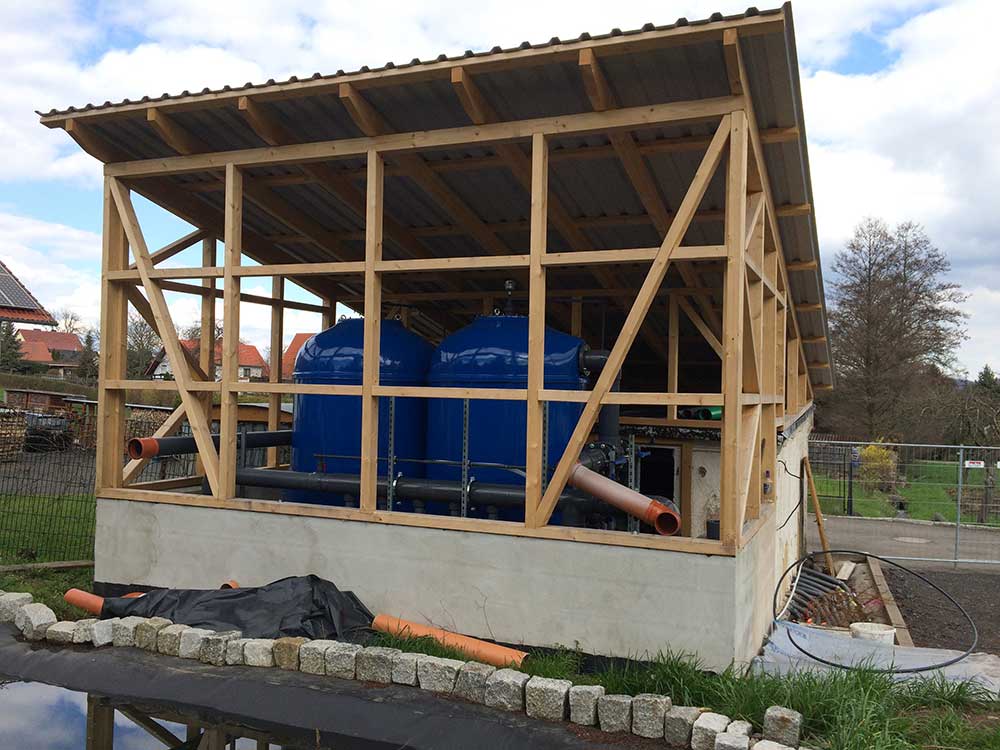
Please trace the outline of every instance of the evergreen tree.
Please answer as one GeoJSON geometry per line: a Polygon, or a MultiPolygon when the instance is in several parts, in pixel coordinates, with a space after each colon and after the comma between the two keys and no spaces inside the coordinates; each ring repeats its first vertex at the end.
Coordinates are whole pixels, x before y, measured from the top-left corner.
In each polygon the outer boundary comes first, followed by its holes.
{"type": "Polygon", "coordinates": [[[978,386],[995,395],[1000,395],[1000,380],[988,364],[983,367],[978,376],[976,382],[978,386]]]}
{"type": "Polygon", "coordinates": [[[2,322],[0,326],[0,370],[8,372],[23,372],[25,364],[19,342],[16,337],[13,325],[9,322],[2,322]]]}
{"type": "Polygon", "coordinates": [[[80,379],[90,381],[96,381],[98,376],[99,369],[98,362],[98,354],[96,348],[96,337],[93,329],[87,329],[83,336],[83,348],[79,355],[76,373],[80,379]]]}

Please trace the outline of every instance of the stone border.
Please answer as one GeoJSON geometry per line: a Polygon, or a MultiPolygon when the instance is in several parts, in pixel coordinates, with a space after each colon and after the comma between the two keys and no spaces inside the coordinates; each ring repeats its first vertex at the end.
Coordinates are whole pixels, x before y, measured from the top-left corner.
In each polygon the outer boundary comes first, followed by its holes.
{"type": "Polygon", "coordinates": [[[752,735],[752,725],[699,707],[673,706],[670,697],[650,694],[634,696],[606,695],[602,686],[574,685],[567,680],[531,676],[517,670],[426,655],[378,646],[367,647],[333,640],[310,640],[303,638],[245,639],[239,631],[218,632],[172,623],[164,618],[129,617],[58,622],[51,608],[33,601],[30,594],[0,592],[0,613],[11,619],[27,640],[63,645],[132,647],[215,665],[274,668],[381,684],[406,685],[511,712],[523,712],[533,718],[597,727],[603,731],[666,740],[668,747],[698,750],[809,750],[798,745],[803,717],[797,712],[776,705],[766,711],[763,735],[752,735]]]}

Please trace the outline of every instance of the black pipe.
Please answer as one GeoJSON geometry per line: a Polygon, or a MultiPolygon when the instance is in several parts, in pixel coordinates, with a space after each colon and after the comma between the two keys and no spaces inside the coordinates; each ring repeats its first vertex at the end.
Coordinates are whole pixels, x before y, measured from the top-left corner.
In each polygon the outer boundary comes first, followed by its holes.
{"type": "MultiPolygon", "coordinates": [[[[360,479],[359,475],[314,473],[253,468],[237,469],[237,485],[336,493],[356,496],[360,494],[360,479]]],[[[462,486],[460,481],[400,477],[395,480],[394,497],[403,500],[424,500],[450,502],[460,502],[462,497],[462,486]]],[[[524,507],[524,488],[512,485],[472,482],[468,489],[468,498],[471,503],[506,507],[524,507]]],[[[559,503],[568,503],[581,510],[607,512],[608,508],[606,504],[589,496],[574,492],[564,492],[559,499],[559,503]]],[[[377,481],[377,496],[381,499],[387,498],[388,492],[387,478],[380,476],[377,481]]]]}
{"type": "MultiPolygon", "coordinates": [[[[193,454],[199,452],[193,436],[171,436],[158,438],[132,438],[128,444],[128,451],[131,458],[136,459],[145,457],[193,454]],[[149,453],[151,440],[155,442],[155,449],[153,453],[149,453]]],[[[245,449],[277,447],[291,445],[292,441],[292,430],[279,430],[277,431],[252,431],[238,433],[238,446],[245,449]]],[[[219,434],[212,434],[213,444],[218,448],[220,438],[219,434]]]]}

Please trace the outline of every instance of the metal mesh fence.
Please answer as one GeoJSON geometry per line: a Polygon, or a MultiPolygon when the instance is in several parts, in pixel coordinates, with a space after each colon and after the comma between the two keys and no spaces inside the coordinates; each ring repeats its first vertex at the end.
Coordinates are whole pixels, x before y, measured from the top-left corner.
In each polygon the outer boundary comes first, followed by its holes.
{"type": "Polygon", "coordinates": [[[1000,563],[1000,490],[997,486],[997,474],[1000,469],[1000,447],[978,446],[878,443],[811,439],[809,454],[831,545],[861,549],[892,558],[934,562],[1000,563]]]}

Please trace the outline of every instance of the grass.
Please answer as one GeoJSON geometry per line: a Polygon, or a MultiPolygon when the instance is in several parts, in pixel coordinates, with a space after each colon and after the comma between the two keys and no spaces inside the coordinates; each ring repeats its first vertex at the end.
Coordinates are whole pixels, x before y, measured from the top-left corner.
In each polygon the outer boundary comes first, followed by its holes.
{"type": "MultiPolygon", "coordinates": [[[[894,491],[908,502],[906,508],[910,517],[919,520],[934,520],[936,516],[954,524],[956,513],[957,462],[921,460],[902,465],[901,472],[906,478],[906,483],[894,491]]],[[[876,488],[866,487],[856,477],[853,485],[854,513],[859,516],[876,518],[895,517],[896,510],[888,494],[876,488]]],[[[844,481],[816,471],[815,479],[823,510],[828,515],[841,515],[845,514],[844,501],[839,499],[845,492],[844,481]]],[[[980,497],[983,490],[984,471],[973,469],[968,471],[964,481],[966,496],[980,497]]],[[[962,516],[962,523],[977,523],[975,514],[965,512],[962,516]]],[[[1000,519],[992,518],[989,525],[1000,525],[1000,519]]]]}
{"type": "Polygon", "coordinates": [[[92,495],[73,495],[59,496],[37,495],[30,496],[0,495],[0,565],[55,561],[92,559],[96,511],[96,501],[92,495]]]}
{"type": "Polygon", "coordinates": [[[69,606],[63,599],[64,592],[72,587],[90,591],[93,585],[93,567],[67,569],[39,569],[5,573],[0,573],[0,591],[15,592],[30,592],[34,596],[34,600],[45,604],[53,610],[57,619],[73,621],[91,616],[77,608],[69,606]]]}
{"type": "MultiPolygon", "coordinates": [[[[693,656],[667,653],[647,661],[618,659],[594,660],[575,650],[532,650],[520,670],[532,675],[572,680],[576,684],[599,684],[612,694],[656,693],[670,696],[676,705],[700,706],[753,723],[759,732],[767,707],[780,704],[801,712],[804,717],[803,744],[821,750],[948,750],[971,749],[1000,750],[1000,717],[1000,706],[987,691],[973,683],[957,683],[928,678],[897,682],[888,676],[869,671],[816,673],[804,672],[786,676],[749,673],[731,668],[719,674],[706,671],[693,656]]],[[[460,654],[427,638],[410,638],[377,634],[375,643],[420,653],[462,659],[460,654]]]]}

